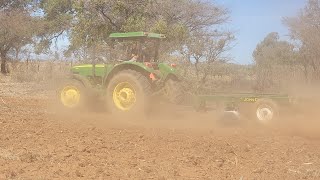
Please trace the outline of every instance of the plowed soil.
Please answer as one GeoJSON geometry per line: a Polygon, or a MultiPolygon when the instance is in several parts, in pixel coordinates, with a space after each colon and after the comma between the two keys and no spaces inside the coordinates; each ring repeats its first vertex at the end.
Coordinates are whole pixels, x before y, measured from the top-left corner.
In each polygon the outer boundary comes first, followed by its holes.
{"type": "Polygon", "coordinates": [[[132,117],[122,118],[116,118],[105,112],[75,112],[63,113],[54,109],[52,98],[53,94],[37,84],[22,84],[0,83],[0,179],[162,179],[234,179],[238,180],[253,179],[320,179],[320,139],[318,135],[319,124],[305,128],[309,117],[302,116],[303,123],[290,123],[290,118],[280,127],[266,128],[258,126],[249,126],[239,122],[225,124],[217,122],[219,117],[217,113],[200,114],[186,109],[173,109],[165,110],[151,118],[144,120],[132,117]]]}

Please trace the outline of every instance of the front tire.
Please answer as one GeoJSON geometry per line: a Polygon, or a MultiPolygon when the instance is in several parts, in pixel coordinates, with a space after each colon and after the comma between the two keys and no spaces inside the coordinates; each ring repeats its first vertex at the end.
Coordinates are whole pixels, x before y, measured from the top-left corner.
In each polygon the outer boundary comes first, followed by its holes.
{"type": "Polygon", "coordinates": [[[84,108],[85,105],[87,100],[87,92],[85,86],[79,81],[75,79],[69,79],[61,83],[57,92],[57,98],[59,102],[60,106],[61,106],[65,109],[74,110],[84,108]]]}
{"type": "Polygon", "coordinates": [[[106,101],[107,101],[108,110],[112,113],[120,114],[137,113],[147,113],[149,109],[151,92],[151,84],[146,77],[142,74],[136,71],[132,70],[124,70],[113,76],[109,83],[107,87],[107,97],[106,101]]]}

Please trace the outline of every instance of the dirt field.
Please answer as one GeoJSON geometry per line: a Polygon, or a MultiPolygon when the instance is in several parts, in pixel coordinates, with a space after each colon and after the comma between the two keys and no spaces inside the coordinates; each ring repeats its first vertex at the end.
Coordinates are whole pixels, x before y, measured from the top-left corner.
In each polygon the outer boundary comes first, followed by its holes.
{"type": "Polygon", "coordinates": [[[173,110],[161,112],[162,115],[149,120],[129,119],[119,119],[102,112],[63,113],[55,111],[52,105],[52,92],[46,91],[45,87],[38,84],[24,84],[0,83],[0,179],[160,179],[234,179],[238,180],[253,179],[320,179],[320,139],[318,135],[319,125],[310,130],[300,125],[309,123],[307,121],[291,128],[292,123],[270,129],[245,125],[241,123],[231,126],[222,125],[216,122],[217,117],[214,113],[210,114],[198,114],[193,112],[173,110]]]}

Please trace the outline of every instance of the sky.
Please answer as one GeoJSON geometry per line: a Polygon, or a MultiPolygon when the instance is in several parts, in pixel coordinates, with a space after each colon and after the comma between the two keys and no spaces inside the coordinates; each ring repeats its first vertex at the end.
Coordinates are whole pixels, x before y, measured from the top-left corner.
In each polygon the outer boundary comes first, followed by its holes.
{"type": "Polygon", "coordinates": [[[263,40],[265,36],[271,32],[278,32],[281,38],[288,39],[289,32],[285,25],[282,24],[283,17],[289,17],[297,15],[299,13],[300,9],[304,7],[306,0],[212,0],[227,8],[231,11],[230,17],[230,21],[228,27],[231,30],[235,32],[236,40],[233,48],[229,54],[233,59],[233,63],[244,64],[249,64],[253,62],[252,54],[257,44],[263,40]]]}

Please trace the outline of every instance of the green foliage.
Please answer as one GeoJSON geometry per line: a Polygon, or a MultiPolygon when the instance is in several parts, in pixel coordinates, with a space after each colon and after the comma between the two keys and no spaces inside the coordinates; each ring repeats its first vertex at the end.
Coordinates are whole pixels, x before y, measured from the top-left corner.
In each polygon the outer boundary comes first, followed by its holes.
{"type": "Polygon", "coordinates": [[[254,59],[255,63],[259,66],[268,66],[280,64],[284,65],[285,64],[294,64],[296,60],[297,53],[294,50],[295,47],[287,41],[283,41],[279,40],[279,36],[278,33],[273,32],[269,34],[268,34],[262,42],[258,44],[253,54],[254,59]]]}
{"type": "Polygon", "coordinates": [[[34,41],[33,37],[39,32],[37,26],[40,20],[39,18],[31,15],[31,10],[33,7],[33,1],[10,1],[8,0],[0,2],[0,49],[1,65],[1,73],[7,73],[6,63],[8,58],[8,55],[15,54],[17,57],[22,47],[26,46],[25,45],[33,43],[34,41]]]}
{"type": "Polygon", "coordinates": [[[55,35],[62,31],[68,31],[71,43],[69,51],[75,51],[84,47],[87,48],[108,44],[108,35],[113,32],[146,31],[166,34],[168,38],[168,42],[165,46],[164,51],[169,52],[175,50],[184,43],[187,37],[193,32],[200,30],[207,30],[211,27],[225,21],[227,16],[227,12],[223,8],[219,7],[212,3],[184,0],[172,1],[166,0],[157,2],[148,0],[90,0],[86,1],[82,0],[78,1],[58,0],[43,0],[40,7],[44,10],[46,19],[49,21],[49,26],[53,30],[49,30],[47,34],[55,35]]]}
{"type": "Polygon", "coordinates": [[[36,52],[37,54],[45,52],[51,45],[53,40],[57,39],[60,36],[65,32],[68,32],[71,26],[71,22],[73,21],[73,13],[74,13],[73,9],[73,5],[72,1],[68,0],[39,0],[38,6],[39,10],[39,11],[44,12],[41,23],[38,26],[39,32],[37,35],[37,37],[39,41],[37,45],[36,52]]]}
{"type": "Polygon", "coordinates": [[[290,66],[294,66],[298,64],[298,53],[295,49],[294,45],[293,45],[286,41],[280,40],[278,33],[274,32],[268,34],[262,42],[258,44],[253,54],[255,65],[256,83],[255,88],[259,91],[264,92],[276,89],[279,89],[281,85],[286,78],[281,77],[283,70],[290,66]]]}
{"type": "Polygon", "coordinates": [[[128,18],[122,28],[121,28],[123,32],[130,32],[141,31],[145,29],[146,25],[146,18],[141,15],[137,15],[139,16],[133,16],[128,18]]]}
{"type": "Polygon", "coordinates": [[[1,0],[0,3],[0,11],[10,11],[12,9],[18,9],[23,10],[28,6],[33,5],[35,5],[33,4],[38,2],[34,0],[1,0]]]}
{"type": "Polygon", "coordinates": [[[320,63],[319,59],[320,53],[320,30],[319,32],[320,26],[320,4],[319,0],[308,0],[308,1],[305,7],[298,16],[294,17],[286,18],[284,19],[284,23],[289,27],[291,38],[299,43],[299,61],[302,66],[304,66],[306,76],[308,74],[312,74],[312,78],[320,82],[320,63]]]}

